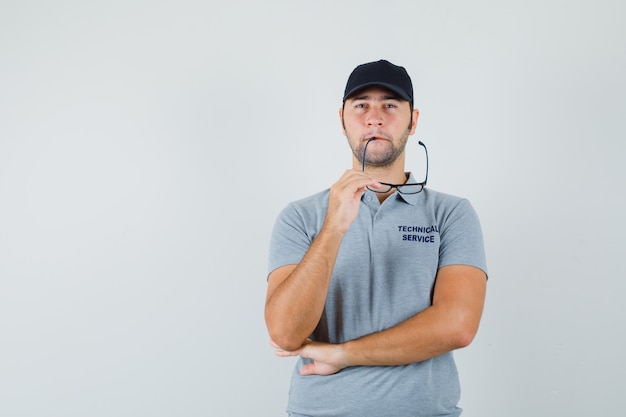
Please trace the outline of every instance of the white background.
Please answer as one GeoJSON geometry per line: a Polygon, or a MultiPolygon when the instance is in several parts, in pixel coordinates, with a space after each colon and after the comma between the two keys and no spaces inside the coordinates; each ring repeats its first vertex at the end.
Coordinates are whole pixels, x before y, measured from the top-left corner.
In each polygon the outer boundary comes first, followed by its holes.
{"type": "Polygon", "coordinates": [[[350,154],[336,116],[347,76],[360,63],[385,58],[406,67],[414,80],[420,123],[408,150],[408,169],[420,172],[417,138],[428,144],[431,160],[429,187],[469,198],[478,211],[484,230],[490,276],[484,319],[474,344],[457,353],[466,417],[499,417],[616,415],[623,407],[625,361],[624,254],[625,170],[623,164],[626,104],[626,7],[622,1],[257,1],[0,1],[0,416],[281,416],[284,412],[292,360],[275,358],[268,345],[263,316],[268,238],[274,218],[286,203],[330,186],[350,164],[350,154]]]}

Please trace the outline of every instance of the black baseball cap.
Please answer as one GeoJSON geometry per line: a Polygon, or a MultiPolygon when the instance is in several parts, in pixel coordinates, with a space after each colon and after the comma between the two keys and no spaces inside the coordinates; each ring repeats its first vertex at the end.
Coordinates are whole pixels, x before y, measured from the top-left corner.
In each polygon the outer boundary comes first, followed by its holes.
{"type": "Polygon", "coordinates": [[[386,60],[380,60],[359,65],[353,70],[348,79],[343,98],[344,102],[358,91],[371,86],[379,86],[387,89],[397,94],[402,98],[413,104],[413,88],[411,79],[404,67],[395,65],[386,60]]]}

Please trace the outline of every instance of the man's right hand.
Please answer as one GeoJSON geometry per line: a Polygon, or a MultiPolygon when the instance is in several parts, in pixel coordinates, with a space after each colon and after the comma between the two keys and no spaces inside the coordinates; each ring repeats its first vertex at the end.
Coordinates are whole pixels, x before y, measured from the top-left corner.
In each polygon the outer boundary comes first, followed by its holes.
{"type": "Polygon", "coordinates": [[[344,234],[358,215],[361,197],[366,190],[366,186],[380,186],[380,184],[363,172],[352,169],[348,169],[337,182],[330,187],[330,193],[328,205],[328,209],[324,225],[325,228],[337,231],[344,234]]]}

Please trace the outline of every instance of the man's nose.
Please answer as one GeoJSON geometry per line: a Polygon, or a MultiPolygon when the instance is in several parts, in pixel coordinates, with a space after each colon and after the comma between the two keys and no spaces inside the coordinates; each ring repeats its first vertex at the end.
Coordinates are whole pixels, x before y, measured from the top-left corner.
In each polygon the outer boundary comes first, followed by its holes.
{"type": "Polygon", "coordinates": [[[380,111],[376,109],[371,109],[368,114],[367,121],[368,125],[378,125],[378,126],[382,125],[383,121],[382,115],[380,111]]]}

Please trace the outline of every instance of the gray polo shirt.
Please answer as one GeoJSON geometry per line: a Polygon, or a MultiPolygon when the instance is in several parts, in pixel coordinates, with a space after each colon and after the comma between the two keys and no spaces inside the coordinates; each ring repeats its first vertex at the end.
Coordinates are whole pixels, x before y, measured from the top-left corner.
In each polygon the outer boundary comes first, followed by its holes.
{"type": "MultiPolygon", "coordinates": [[[[434,281],[438,268],[454,264],[471,265],[487,271],[480,224],[475,212],[468,200],[424,188],[421,193],[412,195],[393,194],[380,205],[374,192],[366,192],[362,198],[358,216],[343,238],[331,281],[323,315],[311,338],[318,341],[340,343],[391,327],[430,306],[434,281]]],[[[300,358],[294,368],[289,396],[288,411],[292,416],[392,417],[425,416],[458,416],[461,411],[457,406],[460,395],[459,381],[453,357],[451,352],[425,361],[403,366],[360,366],[347,368],[332,376],[299,376],[299,369],[307,360],[300,358]]],[[[329,189],[312,196],[289,204],[277,218],[270,243],[269,272],[281,266],[299,263],[322,227],[328,205],[329,189]]]]}

